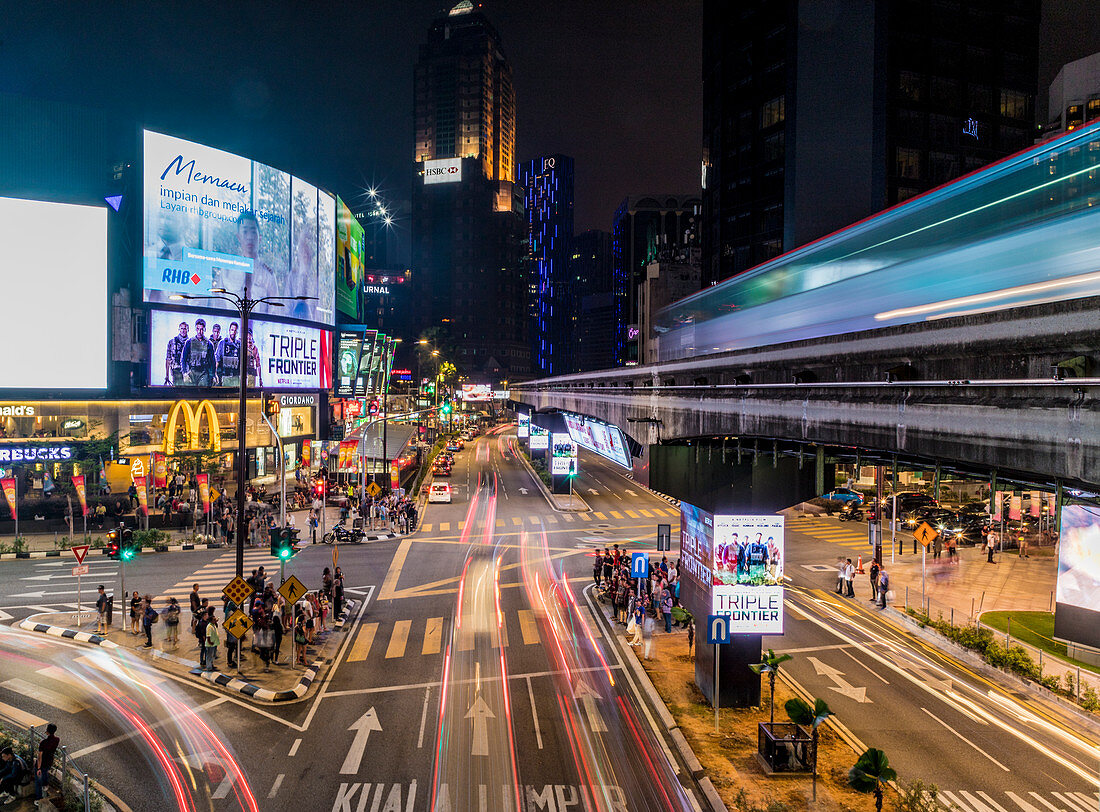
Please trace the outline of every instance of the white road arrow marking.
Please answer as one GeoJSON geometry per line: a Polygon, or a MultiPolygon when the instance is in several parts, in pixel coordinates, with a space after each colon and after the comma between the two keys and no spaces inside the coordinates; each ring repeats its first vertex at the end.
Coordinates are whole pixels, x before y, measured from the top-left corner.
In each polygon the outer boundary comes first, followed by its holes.
{"type": "Polygon", "coordinates": [[[813,666],[817,675],[824,675],[837,684],[829,688],[862,704],[873,702],[866,695],[866,687],[854,687],[843,678],[843,672],[812,657],[808,657],[809,661],[813,666]]]}
{"type": "Polygon", "coordinates": [[[630,489],[624,489],[624,492],[628,495],[633,496],[637,496],[637,494],[634,490],[630,489]]]}
{"type": "Polygon", "coordinates": [[[589,488],[588,491],[591,495],[599,495],[600,492],[596,489],[592,488],[589,488]]]}
{"type": "Polygon", "coordinates": [[[607,727],[600,713],[596,703],[598,695],[590,685],[583,679],[579,679],[575,687],[574,697],[583,703],[588,720],[590,729],[594,732],[607,732],[607,727]]]}
{"type": "Polygon", "coordinates": [[[521,487],[520,486],[519,491],[519,492],[524,495],[528,495],[528,489],[521,487]]]}
{"type": "Polygon", "coordinates": [[[471,745],[471,756],[489,756],[487,721],[496,717],[482,697],[479,694],[465,715],[464,719],[473,719],[473,735],[471,745]]]}
{"type": "Polygon", "coordinates": [[[49,595],[77,595],[77,590],[72,590],[51,592],[41,591],[8,595],[6,598],[40,598],[49,595]]]}
{"type": "Polygon", "coordinates": [[[382,728],[378,721],[375,709],[372,707],[348,728],[349,731],[355,731],[355,736],[340,770],[340,774],[357,774],[364,755],[369,736],[372,731],[381,732],[382,728]]]}

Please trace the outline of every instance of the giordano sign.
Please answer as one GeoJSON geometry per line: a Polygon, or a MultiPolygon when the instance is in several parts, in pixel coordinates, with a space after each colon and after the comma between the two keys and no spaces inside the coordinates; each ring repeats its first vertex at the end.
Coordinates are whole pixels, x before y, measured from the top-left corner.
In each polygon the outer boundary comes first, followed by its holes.
{"type": "Polygon", "coordinates": [[[194,408],[189,401],[179,400],[172,407],[169,413],[165,432],[164,449],[166,455],[172,455],[181,451],[190,451],[207,450],[219,453],[221,449],[220,423],[213,404],[208,400],[200,401],[194,408]],[[181,414],[183,415],[186,440],[182,444],[176,442],[177,430],[181,414]],[[201,442],[201,421],[204,413],[207,419],[209,441],[204,446],[201,442]]]}

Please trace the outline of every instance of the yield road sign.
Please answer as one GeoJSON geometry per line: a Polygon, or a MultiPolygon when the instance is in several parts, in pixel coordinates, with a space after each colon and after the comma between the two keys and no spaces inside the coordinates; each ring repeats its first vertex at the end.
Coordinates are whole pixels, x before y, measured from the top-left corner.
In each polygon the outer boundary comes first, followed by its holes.
{"type": "Polygon", "coordinates": [[[90,565],[77,565],[72,568],[72,576],[79,576],[89,574],[90,569],[90,565]]]}
{"type": "Polygon", "coordinates": [[[279,592],[289,604],[295,604],[307,591],[303,584],[292,574],[279,588],[279,592]]]}
{"type": "Polygon", "coordinates": [[[720,645],[729,643],[730,639],[730,626],[729,617],[725,615],[707,615],[707,639],[706,641],[708,645],[720,645]]]}
{"type": "Polygon", "coordinates": [[[933,527],[926,522],[922,522],[914,532],[914,536],[923,546],[927,548],[929,544],[937,538],[939,534],[933,527]]]}
{"type": "Polygon", "coordinates": [[[252,628],[253,623],[249,617],[241,610],[237,609],[226,619],[223,625],[227,632],[238,640],[252,628]]]}
{"type": "Polygon", "coordinates": [[[643,552],[632,552],[631,557],[631,578],[647,578],[649,574],[649,562],[648,555],[643,552]]]}
{"type": "Polygon", "coordinates": [[[241,607],[249,597],[256,590],[239,576],[230,581],[222,591],[223,595],[231,602],[241,607]]]}
{"type": "Polygon", "coordinates": [[[78,565],[83,563],[86,556],[89,550],[89,545],[80,545],[71,547],[71,551],[76,559],[78,565]]]}

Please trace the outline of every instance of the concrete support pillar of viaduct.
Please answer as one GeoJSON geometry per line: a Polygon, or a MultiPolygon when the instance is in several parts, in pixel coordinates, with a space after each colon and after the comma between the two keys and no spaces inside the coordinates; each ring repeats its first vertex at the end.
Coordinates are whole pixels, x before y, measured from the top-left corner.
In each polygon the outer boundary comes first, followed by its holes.
{"type": "MultiPolygon", "coordinates": [[[[800,465],[797,457],[774,457],[769,446],[767,453],[745,454],[738,464],[736,448],[722,449],[720,444],[694,443],[690,445],[650,446],[650,486],[714,514],[759,514],[776,512],[819,495],[832,474],[822,452],[818,453],[813,467],[800,465]]],[[[719,697],[721,705],[727,707],[750,707],[760,704],[761,679],[747,667],[761,661],[762,643],[761,635],[743,635],[735,638],[731,644],[719,647],[719,697]]],[[[705,643],[705,619],[712,609],[707,604],[707,595],[685,578],[681,591],[682,601],[696,619],[698,638],[695,653],[695,676],[697,685],[708,701],[714,702],[714,647],[705,643]]]]}

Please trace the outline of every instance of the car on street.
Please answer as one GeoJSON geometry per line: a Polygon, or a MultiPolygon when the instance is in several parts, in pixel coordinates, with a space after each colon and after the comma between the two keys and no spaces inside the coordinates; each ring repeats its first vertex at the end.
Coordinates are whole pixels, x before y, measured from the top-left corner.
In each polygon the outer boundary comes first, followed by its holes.
{"type": "Polygon", "coordinates": [[[861,504],[864,500],[863,495],[857,491],[846,487],[839,487],[822,495],[820,498],[833,501],[842,502],[854,501],[861,504]]]}
{"type": "Polygon", "coordinates": [[[452,503],[452,490],[450,484],[433,482],[430,486],[429,490],[428,499],[429,503],[452,503]]]}
{"type": "Polygon", "coordinates": [[[916,492],[900,492],[893,496],[887,497],[883,504],[883,516],[888,519],[892,517],[894,505],[896,500],[899,523],[907,523],[918,508],[936,506],[936,501],[930,496],[916,492]]]}
{"type": "Polygon", "coordinates": [[[446,449],[447,452],[458,452],[464,449],[464,443],[459,437],[448,442],[446,449]]]}

